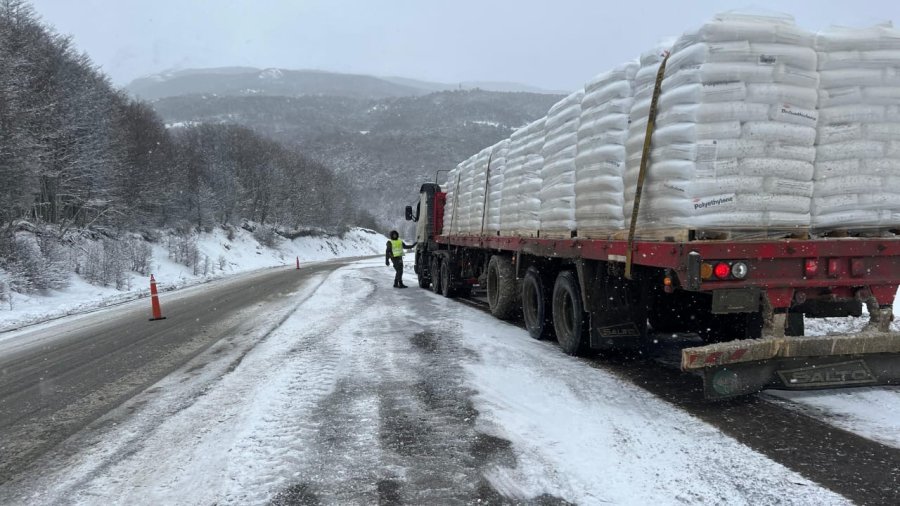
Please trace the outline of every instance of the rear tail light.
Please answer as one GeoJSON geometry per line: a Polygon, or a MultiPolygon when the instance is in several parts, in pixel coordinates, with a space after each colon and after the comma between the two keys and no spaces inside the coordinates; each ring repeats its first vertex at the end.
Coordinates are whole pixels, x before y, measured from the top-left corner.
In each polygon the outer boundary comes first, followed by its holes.
{"type": "Polygon", "coordinates": [[[732,279],[743,280],[749,275],[749,267],[747,263],[740,261],[735,262],[727,261],[723,261],[714,264],[710,263],[702,263],[700,267],[700,275],[703,280],[717,279],[721,280],[732,279]]]}
{"type": "Polygon", "coordinates": [[[804,272],[806,277],[811,277],[815,276],[818,272],[818,259],[806,259],[804,266],[804,272]]]}
{"type": "Polygon", "coordinates": [[[721,279],[725,279],[730,275],[731,271],[730,266],[726,263],[717,263],[714,268],[714,273],[717,278],[721,279]]]}

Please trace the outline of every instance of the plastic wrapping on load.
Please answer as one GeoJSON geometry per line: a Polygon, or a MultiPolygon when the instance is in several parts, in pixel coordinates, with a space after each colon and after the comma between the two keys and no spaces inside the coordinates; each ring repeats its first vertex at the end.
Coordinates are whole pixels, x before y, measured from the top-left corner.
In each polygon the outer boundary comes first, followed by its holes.
{"type": "Polygon", "coordinates": [[[825,232],[834,229],[890,228],[900,226],[900,153],[895,147],[900,131],[900,118],[897,113],[900,97],[900,32],[888,24],[865,28],[830,28],[819,33],[815,39],[821,77],[818,106],[819,110],[812,210],[812,225],[817,232],[825,232]]]}
{"type": "Polygon", "coordinates": [[[495,233],[501,230],[502,226],[502,220],[501,209],[503,205],[503,190],[505,179],[506,160],[510,141],[506,139],[499,142],[490,148],[491,155],[489,167],[487,205],[484,231],[495,233]]]}
{"type": "Polygon", "coordinates": [[[584,238],[624,228],[623,214],[624,196],[623,172],[626,158],[626,144],[630,110],[633,99],[633,82],[640,65],[636,62],[628,62],[594,78],[585,85],[581,107],[582,111],[577,133],[577,147],[575,161],[575,218],[579,236],[584,238]]]}
{"type": "MultiPolygon", "coordinates": [[[[817,109],[819,79],[813,35],[795,26],[789,17],[726,14],[718,16],[695,32],[684,35],[674,43],[662,84],[638,221],[638,234],[673,229],[763,229],[806,230],[810,223],[818,117],[817,109]]],[[[636,86],[626,150],[626,166],[624,174],[624,224],[627,229],[632,214],[653,87],[661,57],[644,59],[638,74],[646,82],[636,86]]]]}
{"type": "MultiPolygon", "coordinates": [[[[771,43],[792,44],[807,47],[812,47],[814,35],[796,26],[792,17],[788,15],[772,14],[758,14],[735,12],[726,12],[715,15],[712,21],[705,24],[696,32],[685,36],[680,44],[686,45],[695,42],[711,42],[744,41],[759,43],[771,43]]],[[[679,46],[676,42],[675,49],[679,46]]]]}
{"type": "Polygon", "coordinates": [[[539,194],[540,202],[539,220],[541,233],[562,233],[567,234],[575,229],[575,163],[578,127],[581,114],[581,102],[584,95],[583,91],[579,90],[562,99],[551,107],[546,118],[544,142],[540,152],[543,162],[540,173],[542,183],[539,194]]]}

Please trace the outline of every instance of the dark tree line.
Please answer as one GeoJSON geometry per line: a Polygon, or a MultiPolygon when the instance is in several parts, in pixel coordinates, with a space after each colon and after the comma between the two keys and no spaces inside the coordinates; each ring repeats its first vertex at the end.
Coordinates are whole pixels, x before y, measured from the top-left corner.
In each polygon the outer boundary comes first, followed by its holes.
{"type": "Polygon", "coordinates": [[[207,124],[168,129],[150,107],[116,90],[86,55],[77,52],[68,38],[54,33],[43,24],[24,0],[0,0],[0,227],[22,220],[56,226],[63,236],[67,230],[97,226],[124,228],[139,227],[191,226],[201,229],[248,220],[288,229],[310,226],[333,228],[349,224],[373,225],[368,213],[357,209],[346,185],[325,166],[239,126],[207,124]]]}

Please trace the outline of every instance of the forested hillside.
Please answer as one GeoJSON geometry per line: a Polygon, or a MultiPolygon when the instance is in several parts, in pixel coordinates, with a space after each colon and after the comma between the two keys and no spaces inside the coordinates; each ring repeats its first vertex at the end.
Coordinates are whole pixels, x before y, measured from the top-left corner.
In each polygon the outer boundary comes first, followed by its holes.
{"type": "Polygon", "coordinates": [[[508,136],[514,129],[542,116],[560,97],[556,95],[469,90],[439,92],[426,95],[376,100],[368,100],[338,96],[304,96],[300,97],[191,95],[173,97],[152,101],[152,106],[171,126],[182,127],[197,124],[240,124],[266,136],[297,148],[331,168],[350,182],[361,203],[384,223],[397,223],[401,206],[414,196],[420,182],[433,180],[436,171],[449,169],[473,153],[508,136]]]}
{"type": "Polygon", "coordinates": [[[69,39],[54,33],[42,24],[28,4],[19,0],[1,0],[0,5],[0,223],[0,274],[7,272],[16,288],[47,287],[54,284],[32,278],[66,263],[78,270],[84,259],[58,258],[57,247],[87,232],[115,238],[132,231],[173,228],[187,232],[241,224],[243,219],[284,229],[314,226],[334,229],[349,224],[372,224],[346,191],[347,184],[320,163],[240,126],[207,124],[169,130],[151,108],[115,89],[85,54],[77,53],[69,39]],[[24,229],[35,233],[26,237],[15,234],[24,229]]]}

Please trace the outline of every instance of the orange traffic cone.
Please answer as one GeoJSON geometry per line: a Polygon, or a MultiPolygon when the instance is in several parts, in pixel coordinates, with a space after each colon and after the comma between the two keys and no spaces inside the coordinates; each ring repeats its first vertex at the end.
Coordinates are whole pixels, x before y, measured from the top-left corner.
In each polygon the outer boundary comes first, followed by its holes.
{"type": "Polygon", "coordinates": [[[300,267],[299,256],[297,256],[296,261],[296,270],[300,270],[300,267]]]}
{"type": "Polygon", "coordinates": [[[151,297],[152,313],[153,317],[148,320],[151,321],[166,319],[163,315],[162,317],[161,309],[158,297],[157,287],[155,279],[151,273],[150,284],[151,297]]]}

